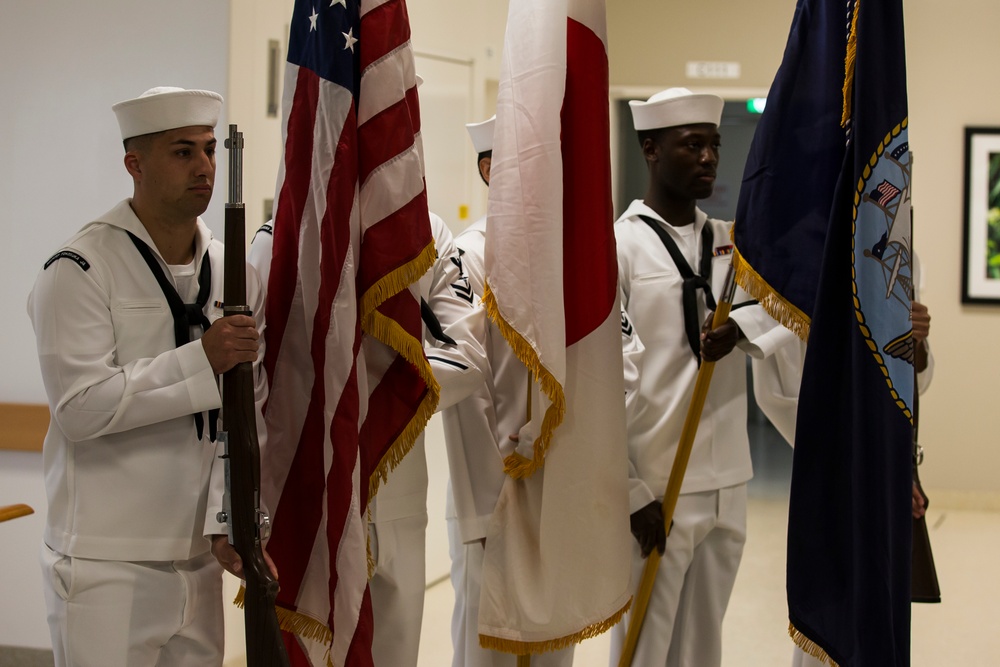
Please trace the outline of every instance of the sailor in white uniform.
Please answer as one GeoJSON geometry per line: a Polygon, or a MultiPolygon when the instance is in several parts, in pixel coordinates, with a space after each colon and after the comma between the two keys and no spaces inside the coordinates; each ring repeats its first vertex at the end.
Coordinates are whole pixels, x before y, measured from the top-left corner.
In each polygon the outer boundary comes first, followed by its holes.
{"type": "MultiPolygon", "coordinates": [[[[210,551],[212,538],[226,541],[226,526],[215,519],[222,502],[221,443],[214,443],[221,400],[217,376],[241,362],[258,362],[259,331],[263,329],[263,289],[255,271],[247,268],[247,302],[255,316],[223,316],[223,247],[200,218],[211,200],[215,175],[216,127],[223,97],[209,91],[156,88],[114,107],[125,146],[124,165],[134,181],[134,195],[84,227],[52,256],[38,275],[28,303],[52,417],[42,453],[49,507],[42,551],[43,581],[56,665],[222,665],[223,652],[222,569],[210,551]]],[[[267,395],[262,373],[256,373],[257,422],[261,447],[267,442],[259,409],[267,395]]]]}
{"type": "MultiPolygon", "coordinates": [[[[707,321],[723,288],[732,253],[731,223],[710,219],[695,204],[712,193],[719,156],[722,98],[675,88],[658,93],[645,102],[629,103],[650,176],[646,198],[634,201],[615,224],[622,303],[643,346],[637,402],[628,426],[631,527],[636,539],[633,580],[638,585],[645,557],[656,547],[663,554],[634,658],[637,665],[718,667],[721,663],[721,626],[741,558],[746,535],[746,483],[752,475],[747,429],[745,355],[768,356],[792,335],[738,289],[730,319],[714,330],[707,321]],[[713,376],[668,538],[665,534],[661,505],[701,360],[715,361],[713,376]]],[[[618,665],[627,626],[624,622],[613,629],[610,665],[618,665]]]]}

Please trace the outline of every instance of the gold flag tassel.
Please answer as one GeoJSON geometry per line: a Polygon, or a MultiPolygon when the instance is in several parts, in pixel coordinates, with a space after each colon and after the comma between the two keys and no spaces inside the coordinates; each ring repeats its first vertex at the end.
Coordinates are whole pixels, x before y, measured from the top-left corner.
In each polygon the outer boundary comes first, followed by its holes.
{"type": "Polygon", "coordinates": [[[429,269],[437,255],[433,240],[424,249],[416,259],[392,272],[370,288],[362,297],[361,313],[362,331],[395,350],[415,368],[427,387],[427,393],[413,416],[372,472],[369,481],[369,498],[375,497],[381,485],[412,448],[418,436],[424,429],[436,410],[440,395],[440,387],[423,352],[422,342],[410,334],[396,322],[380,313],[377,309],[383,302],[395,294],[407,288],[429,269]]]}
{"type": "Polygon", "coordinates": [[[854,0],[854,4],[850,30],[847,42],[845,62],[845,77],[843,87],[843,107],[841,123],[841,127],[846,127],[852,116],[852,103],[855,73],[855,67],[857,51],[857,24],[859,7],[861,0],[854,0]]]}
{"type": "Polygon", "coordinates": [[[503,639],[479,634],[480,647],[490,650],[517,655],[521,658],[530,658],[530,655],[557,651],[598,636],[605,633],[620,621],[630,608],[631,599],[622,607],[605,620],[591,625],[579,631],[563,637],[541,642],[527,642],[503,639]]]}
{"type": "Polygon", "coordinates": [[[734,268],[736,283],[742,287],[749,295],[756,299],[768,314],[778,322],[804,340],[808,339],[811,322],[810,318],[793,304],[782,296],[759,274],[754,269],[738,250],[733,253],[732,264],[734,268]]]}
{"type": "Polygon", "coordinates": [[[833,660],[822,648],[799,631],[790,622],[788,631],[790,636],[796,645],[800,648],[807,654],[832,667],[839,667],[838,663],[833,660]]]}
{"type": "MultiPolygon", "coordinates": [[[[662,505],[662,512],[668,540],[673,517],[713,373],[715,362],[702,360],[697,376],[693,393],[668,481],[662,505]]],[[[654,548],[646,560],[638,590],[634,598],[624,647],[618,665],[622,667],[630,667],[632,662],[661,557],[659,551],[654,548]]],[[[735,289],[735,269],[730,265],[725,284],[714,315],[712,327],[717,328],[728,320],[735,289]]]]}
{"type": "MultiPolygon", "coordinates": [[[[325,624],[310,616],[276,605],[276,613],[281,629],[307,639],[321,643],[329,644],[333,638],[332,632],[325,624]]],[[[245,588],[241,585],[233,604],[240,608],[244,607],[245,588]]]]}
{"type": "Polygon", "coordinates": [[[505,472],[514,479],[528,478],[543,466],[545,457],[554,431],[562,422],[565,416],[566,407],[564,390],[559,382],[541,362],[537,353],[522,335],[503,318],[495,296],[488,282],[485,287],[482,302],[488,316],[497,326],[517,358],[527,367],[531,376],[539,382],[542,391],[549,399],[551,403],[546,410],[542,423],[540,434],[533,444],[532,458],[527,458],[516,452],[505,458],[505,472]]]}

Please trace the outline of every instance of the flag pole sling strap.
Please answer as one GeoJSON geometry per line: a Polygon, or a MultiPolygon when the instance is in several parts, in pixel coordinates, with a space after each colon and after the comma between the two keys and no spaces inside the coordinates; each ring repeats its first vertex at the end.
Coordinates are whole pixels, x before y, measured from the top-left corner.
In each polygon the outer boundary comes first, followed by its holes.
{"type": "MultiPolygon", "coordinates": [[[[715,363],[702,360],[694,389],[664,496],[662,512],[668,539],[673,516],[680,492],[714,369],[715,363]]],[[[630,613],[626,640],[618,666],[627,667],[631,665],[647,607],[652,591],[661,555],[655,547],[646,560],[638,590],[635,596],[630,613]]],[[[713,318],[712,329],[719,327],[728,319],[735,290],[734,269],[730,266],[726,281],[713,318]]]]}

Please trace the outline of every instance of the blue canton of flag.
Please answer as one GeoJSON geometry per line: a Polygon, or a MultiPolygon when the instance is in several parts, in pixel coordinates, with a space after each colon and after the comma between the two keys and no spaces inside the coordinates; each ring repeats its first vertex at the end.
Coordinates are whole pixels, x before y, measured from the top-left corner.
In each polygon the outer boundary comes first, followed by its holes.
{"type": "Polygon", "coordinates": [[[295,19],[290,27],[288,62],[309,70],[321,77],[350,91],[356,99],[360,91],[360,49],[356,46],[360,32],[360,5],[358,0],[335,0],[328,5],[324,0],[298,0],[294,12],[295,19]]]}

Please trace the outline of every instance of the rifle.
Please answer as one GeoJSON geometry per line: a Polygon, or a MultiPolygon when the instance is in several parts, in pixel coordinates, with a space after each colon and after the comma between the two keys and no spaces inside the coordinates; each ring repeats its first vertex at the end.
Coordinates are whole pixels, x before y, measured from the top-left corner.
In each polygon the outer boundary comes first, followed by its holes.
{"type": "MultiPolygon", "coordinates": [[[[930,603],[941,603],[941,593],[929,537],[926,515],[913,519],[913,527],[911,557],[911,602],[930,603]]],[[[924,492],[918,473],[918,467],[923,461],[923,449],[919,444],[918,432],[919,422],[919,397],[917,361],[918,351],[914,350],[913,425],[913,481],[924,502],[925,510],[929,504],[929,499],[924,492]]],[[[918,300],[917,287],[916,264],[913,237],[914,210],[911,205],[910,213],[911,280],[910,295],[912,300],[918,300]]],[[[911,150],[911,174],[914,156],[911,150]]]]}
{"type": "MultiPolygon", "coordinates": [[[[223,428],[218,437],[223,441],[225,464],[225,492],[219,521],[227,523],[229,540],[241,558],[245,580],[244,609],[248,667],[288,667],[289,663],[276,613],[275,602],[279,587],[263,556],[262,541],[267,539],[270,531],[269,517],[260,508],[260,452],[256,424],[253,364],[244,361],[224,374],[222,388],[223,405],[222,414],[223,428]]],[[[230,150],[229,173],[229,199],[225,207],[224,312],[226,316],[238,314],[252,315],[246,296],[245,213],[242,197],[242,160],[243,138],[236,125],[230,125],[225,145],[230,150]]]]}

